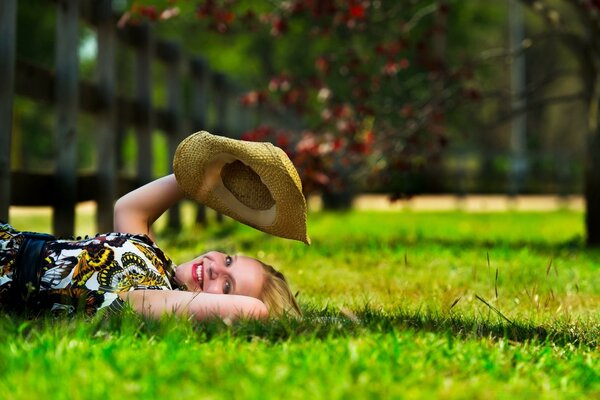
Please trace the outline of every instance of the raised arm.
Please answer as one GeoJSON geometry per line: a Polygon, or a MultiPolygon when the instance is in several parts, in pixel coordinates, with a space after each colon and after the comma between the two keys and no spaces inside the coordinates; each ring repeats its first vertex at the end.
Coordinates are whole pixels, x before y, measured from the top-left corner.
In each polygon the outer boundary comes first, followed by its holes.
{"type": "Polygon", "coordinates": [[[151,226],[164,212],[183,198],[184,196],[180,190],[174,175],[172,174],[155,180],[121,197],[116,203],[114,209],[114,228],[118,232],[137,234],[146,234],[151,236],[151,226]]]}
{"type": "Polygon", "coordinates": [[[263,302],[255,298],[246,296],[203,293],[198,292],[151,290],[136,290],[119,294],[122,299],[127,301],[133,306],[134,310],[145,315],[158,318],[165,314],[189,315],[198,320],[202,320],[214,317],[226,319],[250,318],[261,319],[268,317],[268,310],[263,302]]]}

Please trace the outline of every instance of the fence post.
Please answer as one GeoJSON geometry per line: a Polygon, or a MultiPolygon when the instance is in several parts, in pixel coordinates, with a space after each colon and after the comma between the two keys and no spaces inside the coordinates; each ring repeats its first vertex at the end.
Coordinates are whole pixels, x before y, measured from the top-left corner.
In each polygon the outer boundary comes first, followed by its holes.
{"type": "Polygon", "coordinates": [[[11,160],[10,162],[11,150],[12,120],[15,70],[16,17],[17,0],[2,0],[0,3],[0,55],[0,78],[0,120],[0,219],[8,222],[11,191],[11,160]]]}
{"type": "Polygon", "coordinates": [[[229,136],[227,129],[228,94],[228,90],[226,76],[222,73],[216,73],[213,77],[214,98],[216,110],[215,133],[224,136],[229,136]]]}
{"type": "Polygon", "coordinates": [[[136,115],[137,161],[137,166],[136,170],[137,176],[137,185],[141,185],[149,182],[152,178],[153,157],[152,148],[152,132],[153,128],[152,113],[151,83],[151,66],[153,59],[152,35],[148,23],[139,27],[140,36],[136,47],[136,94],[137,106],[136,115]]]}
{"type": "MultiPolygon", "coordinates": [[[[213,77],[213,90],[215,101],[216,112],[215,131],[216,134],[224,136],[230,136],[226,126],[228,106],[228,96],[229,98],[226,76],[222,73],[216,73],[213,77]]],[[[218,212],[216,218],[218,222],[223,222],[223,215],[218,212]]]]}
{"type": "MultiPolygon", "coordinates": [[[[203,129],[207,129],[207,103],[209,80],[209,70],[207,62],[203,58],[197,57],[190,61],[191,82],[192,92],[192,105],[191,118],[192,130],[195,132],[203,129]]],[[[199,204],[197,207],[196,224],[206,225],[207,221],[206,214],[206,206],[199,204]]]]}
{"type": "Polygon", "coordinates": [[[232,86],[229,100],[231,109],[231,114],[236,116],[231,122],[231,129],[230,136],[236,138],[240,138],[249,128],[249,116],[248,107],[242,105],[239,100],[241,89],[237,85],[233,87],[232,86]]]}
{"type": "Polygon", "coordinates": [[[527,102],[526,93],[526,63],[525,54],[520,50],[525,34],[525,24],[523,18],[523,5],[516,0],[509,0],[509,30],[510,50],[513,55],[510,68],[511,90],[511,105],[513,112],[516,112],[511,121],[511,158],[509,182],[509,192],[510,196],[515,196],[521,194],[525,185],[528,171],[527,148],[527,119],[526,114],[521,110],[525,108],[527,102]]]}
{"type": "Polygon", "coordinates": [[[56,127],[55,146],[57,153],[57,161],[55,179],[55,186],[56,191],[53,197],[54,214],[53,219],[53,230],[55,234],[62,236],[72,235],[75,221],[75,208],[77,195],[76,154],[76,146],[77,140],[76,127],[78,108],[78,50],[79,0],[59,0],[57,4],[56,63],[56,127]]]}
{"type": "Polygon", "coordinates": [[[97,16],[97,37],[98,53],[97,58],[98,90],[101,106],[96,116],[98,155],[98,169],[97,173],[98,181],[97,203],[96,224],[100,232],[108,232],[113,230],[113,212],[114,202],[117,196],[117,184],[116,153],[120,150],[116,146],[117,142],[116,138],[115,71],[115,30],[112,18],[112,0],[100,0],[95,3],[97,16]]]}
{"type": "MultiPolygon", "coordinates": [[[[168,137],[169,157],[169,169],[172,173],[172,163],[170,162],[173,158],[177,147],[182,138],[182,120],[181,81],[181,50],[179,44],[171,43],[169,47],[170,56],[167,65],[167,107],[170,118],[168,137]]],[[[172,229],[181,229],[181,223],[180,208],[178,204],[171,207],[168,211],[168,226],[172,229]]]]}

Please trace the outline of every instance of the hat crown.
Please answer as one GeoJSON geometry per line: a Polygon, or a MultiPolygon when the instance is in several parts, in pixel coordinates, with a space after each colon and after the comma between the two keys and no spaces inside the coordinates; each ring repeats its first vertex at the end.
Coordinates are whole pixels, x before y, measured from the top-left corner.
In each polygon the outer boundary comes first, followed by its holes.
{"type": "Polygon", "coordinates": [[[221,178],[224,185],[240,202],[250,208],[260,210],[268,210],[276,203],[266,185],[262,182],[258,174],[249,166],[236,159],[234,162],[225,164],[221,171],[221,178]]]}

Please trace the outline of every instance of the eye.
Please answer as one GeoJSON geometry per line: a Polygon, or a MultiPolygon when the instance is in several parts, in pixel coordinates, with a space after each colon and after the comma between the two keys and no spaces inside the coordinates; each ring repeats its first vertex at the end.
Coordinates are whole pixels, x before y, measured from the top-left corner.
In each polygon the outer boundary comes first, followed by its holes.
{"type": "Polygon", "coordinates": [[[232,263],[232,261],[233,261],[231,256],[226,256],[225,261],[225,265],[228,267],[230,267],[232,263]]]}
{"type": "Polygon", "coordinates": [[[226,280],[223,287],[223,294],[229,294],[231,291],[232,285],[230,281],[228,280],[226,280]]]}

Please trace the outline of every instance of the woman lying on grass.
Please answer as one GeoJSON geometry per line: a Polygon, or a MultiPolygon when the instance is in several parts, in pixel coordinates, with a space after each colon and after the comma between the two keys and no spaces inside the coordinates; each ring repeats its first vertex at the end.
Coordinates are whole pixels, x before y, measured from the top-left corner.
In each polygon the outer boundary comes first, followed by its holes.
{"type": "MultiPolygon", "coordinates": [[[[300,315],[300,310],[283,275],[271,267],[254,258],[211,251],[176,267],[155,243],[151,230],[152,224],[169,208],[184,198],[185,194],[243,222],[270,233],[307,242],[306,230],[291,231],[285,217],[292,213],[284,207],[292,203],[280,194],[290,192],[289,188],[278,188],[283,176],[266,176],[259,162],[248,158],[265,153],[255,145],[261,146],[279,157],[278,149],[269,144],[245,142],[223,138],[201,132],[191,136],[180,145],[174,163],[175,173],[156,180],[125,195],[116,202],[114,210],[114,232],[80,240],[58,239],[48,235],[17,231],[7,223],[0,223],[0,308],[38,313],[47,310],[71,314],[79,310],[90,316],[102,309],[118,311],[128,302],[136,312],[153,317],[159,317],[166,313],[194,317],[199,320],[216,317],[228,319],[243,318],[265,318],[270,315],[300,315]],[[260,197],[252,194],[257,190],[274,201],[267,209],[260,197]]],[[[275,170],[272,158],[265,158],[265,170],[275,170]]],[[[306,210],[303,196],[304,214],[304,224],[306,210]]]]}

